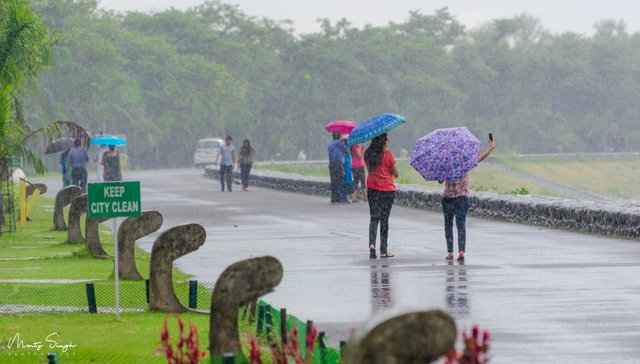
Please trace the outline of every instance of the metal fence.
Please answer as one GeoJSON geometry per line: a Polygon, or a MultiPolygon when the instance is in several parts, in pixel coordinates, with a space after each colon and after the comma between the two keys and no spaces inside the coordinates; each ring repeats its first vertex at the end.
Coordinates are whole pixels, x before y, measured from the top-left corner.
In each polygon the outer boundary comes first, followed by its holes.
{"type": "MultiPolygon", "coordinates": [[[[115,287],[113,281],[59,281],[55,283],[46,283],[37,280],[31,281],[16,280],[0,283],[0,315],[16,316],[16,324],[25,315],[56,313],[86,313],[90,317],[92,313],[111,313],[115,311],[115,287]]],[[[277,309],[260,300],[256,305],[245,307],[240,310],[240,318],[255,332],[243,334],[255,336],[264,346],[287,341],[295,328],[298,332],[299,345],[305,345],[308,328],[312,325],[311,321],[304,322],[291,315],[287,315],[286,309],[277,309]]],[[[18,353],[3,350],[0,344],[0,363],[56,363],[65,364],[95,362],[115,364],[133,364],[141,363],[141,355],[133,356],[119,353],[116,346],[104,351],[104,360],[96,359],[96,353],[88,354],[71,350],[67,352],[56,351],[52,356],[46,351],[22,351],[18,353]]],[[[187,307],[204,312],[210,311],[212,291],[215,283],[192,280],[174,283],[174,290],[179,301],[187,307]]],[[[122,312],[140,313],[148,310],[149,280],[125,281],[120,283],[120,303],[122,312]]],[[[338,350],[328,347],[327,338],[321,332],[317,339],[313,354],[313,364],[334,364],[339,362],[340,354],[338,350]]],[[[144,363],[167,363],[162,356],[153,355],[153,349],[141,348],[150,352],[143,353],[144,363]]],[[[201,362],[211,362],[208,357],[201,362]]],[[[86,334],[91,335],[89,326],[86,334]]]]}
{"type": "MultiPolygon", "coordinates": [[[[41,312],[113,312],[115,308],[115,287],[113,281],[82,281],[47,283],[35,280],[26,282],[19,280],[0,283],[0,314],[19,314],[41,312]]],[[[210,282],[200,282],[194,280],[174,283],[174,289],[180,302],[189,308],[209,310],[211,301],[211,294],[214,283],[210,282]]],[[[120,281],[120,306],[124,312],[141,312],[146,310],[148,305],[148,280],[141,281],[120,281]]]]}

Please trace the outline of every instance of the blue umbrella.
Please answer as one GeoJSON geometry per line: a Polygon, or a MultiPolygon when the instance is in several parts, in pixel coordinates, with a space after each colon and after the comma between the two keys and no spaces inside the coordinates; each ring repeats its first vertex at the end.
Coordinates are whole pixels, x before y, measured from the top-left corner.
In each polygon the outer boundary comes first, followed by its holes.
{"type": "Polygon", "coordinates": [[[91,140],[90,144],[95,145],[126,145],[127,143],[126,141],[120,138],[118,138],[114,136],[106,135],[108,136],[102,136],[95,138],[91,140]]]}
{"type": "Polygon", "coordinates": [[[385,113],[367,120],[361,123],[351,132],[347,141],[347,146],[350,146],[363,143],[389,131],[399,125],[405,122],[405,119],[401,116],[389,113],[385,113]]]}

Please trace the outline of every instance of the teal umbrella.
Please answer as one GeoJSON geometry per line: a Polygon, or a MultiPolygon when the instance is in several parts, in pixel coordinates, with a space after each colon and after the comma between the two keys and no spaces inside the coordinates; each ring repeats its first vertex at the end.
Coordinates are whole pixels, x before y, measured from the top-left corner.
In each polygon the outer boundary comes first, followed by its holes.
{"type": "Polygon", "coordinates": [[[120,138],[114,136],[106,135],[107,136],[103,136],[92,139],[90,143],[92,145],[126,145],[127,143],[126,141],[120,138]]]}

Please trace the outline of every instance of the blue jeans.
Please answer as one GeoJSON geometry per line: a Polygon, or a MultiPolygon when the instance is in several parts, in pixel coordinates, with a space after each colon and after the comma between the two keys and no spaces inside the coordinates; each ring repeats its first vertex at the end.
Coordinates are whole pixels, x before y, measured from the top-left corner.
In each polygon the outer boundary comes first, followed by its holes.
{"type": "Polygon", "coordinates": [[[442,201],[442,205],[444,216],[445,230],[445,234],[447,246],[447,250],[449,253],[453,253],[453,221],[455,217],[458,234],[458,248],[459,252],[464,252],[466,247],[466,218],[470,203],[468,196],[461,196],[456,198],[451,198],[445,197],[442,201]]]}
{"type": "Polygon", "coordinates": [[[221,163],[220,168],[220,175],[221,191],[224,192],[225,188],[225,183],[226,183],[228,191],[232,193],[233,171],[233,166],[231,165],[222,165],[221,163]]]}

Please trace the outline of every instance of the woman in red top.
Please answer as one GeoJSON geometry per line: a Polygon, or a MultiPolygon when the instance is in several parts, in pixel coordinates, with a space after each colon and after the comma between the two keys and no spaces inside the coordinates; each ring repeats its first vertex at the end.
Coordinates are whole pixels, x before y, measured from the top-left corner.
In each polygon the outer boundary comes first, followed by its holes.
{"type": "Polygon", "coordinates": [[[362,200],[366,202],[367,201],[366,178],[364,156],[364,148],[362,144],[358,144],[351,147],[351,153],[352,159],[351,166],[353,177],[353,185],[352,202],[357,202],[357,193],[360,189],[362,196],[362,200]]]}
{"type": "Polygon", "coordinates": [[[387,251],[387,242],[389,226],[389,217],[395,197],[396,188],[393,179],[398,177],[398,171],[393,154],[387,150],[389,141],[386,133],[373,139],[370,145],[364,153],[364,158],[368,172],[366,183],[370,213],[369,238],[370,259],[376,259],[376,240],[378,225],[380,225],[380,258],[389,258],[395,255],[387,251]]]}

